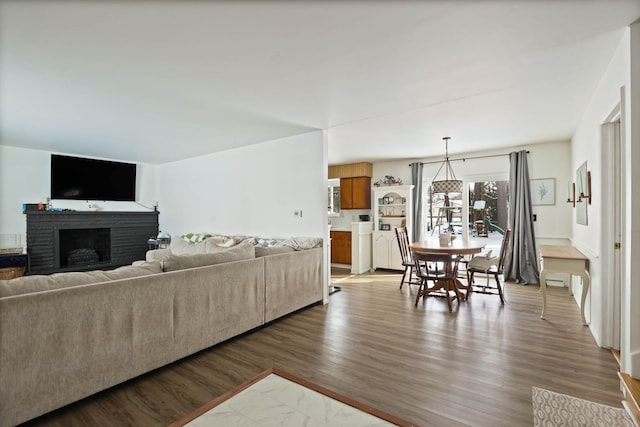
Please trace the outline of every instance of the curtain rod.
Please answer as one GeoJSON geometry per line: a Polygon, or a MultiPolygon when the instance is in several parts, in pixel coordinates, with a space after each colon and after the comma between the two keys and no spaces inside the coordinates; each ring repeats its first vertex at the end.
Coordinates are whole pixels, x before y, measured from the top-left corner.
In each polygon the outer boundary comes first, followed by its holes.
{"type": "MultiPolygon", "coordinates": [[[[505,153],[503,154],[488,155],[482,156],[467,157],[465,158],[452,159],[448,160],[451,162],[458,161],[463,161],[477,159],[496,157],[508,156],[511,154],[509,153],[505,153]]],[[[421,165],[432,164],[439,164],[443,162],[443,160],[437,160],[439,161],[425,162],[420,162],[421,165]]],[[[528,150],[525,151],[528,155],[531,152],[528,150]]],[[[411,166],[411,164],[408,165],[411,166]]]]}

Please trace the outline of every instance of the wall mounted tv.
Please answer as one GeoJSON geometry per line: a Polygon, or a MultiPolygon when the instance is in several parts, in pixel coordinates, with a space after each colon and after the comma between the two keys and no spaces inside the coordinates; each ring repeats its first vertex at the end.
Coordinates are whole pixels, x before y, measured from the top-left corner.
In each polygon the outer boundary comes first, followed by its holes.
{"type": "Polygon", "coordinates": [[[58,199],[124,201],[135,201],[136,185],[136,164],[67,156],[51,154],[51,199],[58,199]]]}

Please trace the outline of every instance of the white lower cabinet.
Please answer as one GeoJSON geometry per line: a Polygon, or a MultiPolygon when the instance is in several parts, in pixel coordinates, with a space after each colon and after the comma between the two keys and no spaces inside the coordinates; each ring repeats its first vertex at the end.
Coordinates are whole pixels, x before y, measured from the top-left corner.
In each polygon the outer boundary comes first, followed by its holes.
{"type": "Polygon", "coordinates": [[[399,270],[403,270],[402,260],[396,235],[394,231],[373,231],[373,269],[380,268],[399,270]]]}

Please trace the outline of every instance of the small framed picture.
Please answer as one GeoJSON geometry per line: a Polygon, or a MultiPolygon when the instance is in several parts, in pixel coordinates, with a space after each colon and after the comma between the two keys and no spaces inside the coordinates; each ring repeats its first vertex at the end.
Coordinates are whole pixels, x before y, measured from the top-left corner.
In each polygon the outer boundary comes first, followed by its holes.
{"type": "Polygon", "coordinates": [[[384,198],[379,198],[378,200],[378,204],[381,205],[385,204],[384,202],[384,198]]]}
{"type": "Polygon", "coordinates": [[[555,205],[555,178],[547,178],[543,179],[531,179],[531,199],[533,205],[555,205]]]}
{"type": "Polygon", "coordinates": [[[390,204],[390,202],[389,197],[385,196],[384,198],[383,196],[383,204],[390,204]]]}
{"type": "Polygon", "coordinates": [[[389,224],[381,224],[381,230],[384,231],[390,231],[391,229],[391,225],[389,224]]]}

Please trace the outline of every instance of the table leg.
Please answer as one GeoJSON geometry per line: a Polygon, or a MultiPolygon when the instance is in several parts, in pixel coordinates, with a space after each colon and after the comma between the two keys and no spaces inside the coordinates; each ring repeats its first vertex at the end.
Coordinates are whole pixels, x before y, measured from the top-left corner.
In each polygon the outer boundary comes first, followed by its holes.
{"type": "Polygon", "coordinates": [[[467,295],[469,294],[470,286],[471,285],[466,285],[462,283],[459,279],[456,279],[455,287],[456,287],[455,291],[459,299],[463,300],[463,301],[467,299],[467,295]],[[466,290],[466,294],[459,291],[462,290],[466,290]]]}
{"type": "Polygon", "coordinates": [[[581,316],[583,325],[588,325],[585,318],[585,305],[587,293],[590,286],[590,275],[586,270],[580,275],[582,279],[582,283],[581,308],[581,316]]]}
{"type": "Polygon", "coordinates": [[[540,317],[541,319],[545,319],[546,303],[546,277],[547,273],[544,269],[540,272],[540,291],[542,294],[543,303],[541,316],[540,317]]]}

